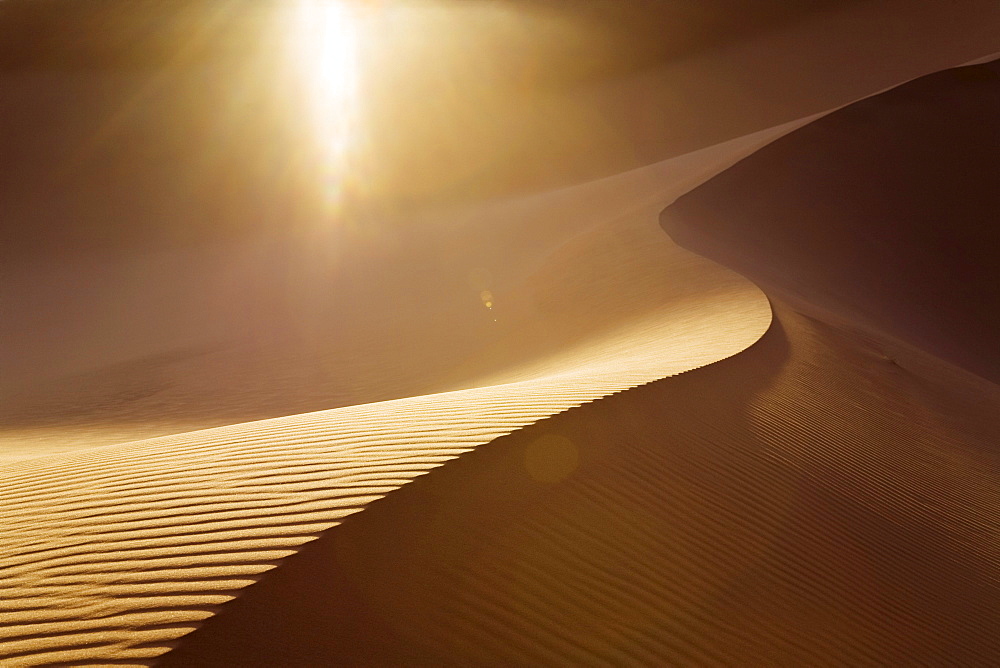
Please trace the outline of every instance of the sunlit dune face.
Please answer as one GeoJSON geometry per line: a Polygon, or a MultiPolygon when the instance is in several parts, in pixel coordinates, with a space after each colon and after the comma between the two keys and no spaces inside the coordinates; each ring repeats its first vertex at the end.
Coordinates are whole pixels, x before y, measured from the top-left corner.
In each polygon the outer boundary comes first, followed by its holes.
{"type": "Polygon", "coordinates": [[[299,0],[290,15],[287,37],[294,78],[300,88],[299,109],[293,110],[307,126],[306,130],[315,150],[310,151],[321,179],[326,203],[336,208],[347,194],[347,181],[352,176],[350,163],[360,141],[361,97],[359,88],[362,68],[362,44],[364,29],[363,8],[354,3],[331,0],[299,0]]]}

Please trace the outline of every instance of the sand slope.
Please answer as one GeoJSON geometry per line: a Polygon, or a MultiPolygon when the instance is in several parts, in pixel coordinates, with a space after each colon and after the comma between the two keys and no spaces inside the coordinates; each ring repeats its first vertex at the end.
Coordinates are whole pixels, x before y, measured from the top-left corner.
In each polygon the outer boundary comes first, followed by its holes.
{"type": "Polygon", "coordinates": [[[994,631],[1000,620],[1000,563],[997,550],[1000,468],[997,387],[900,344],[846,333],[781,307],[769,332],[750,349],[730,359],[583,406],[498,439],[369,506],[271,572],[166,656],[162,665],[491,665],[621,664],[857,665],[993,665],[1000,647],[994,631]],[[561,480],[531,477],[547,451],[550,469],[567,471],[561,480]],[[577,466],[560,469],[563,447],[571,449],[577,466]],[[888,347],[899,361],[891,363],[882,356],[888,347]]]}
{"type": "Polygon", "coordinates": [[[0,659],[28,666],[61,662],[148,662],[284,557],[370,502],[468,450],[552,414],[611,393],[711,363],[747,348],[765,331],[772,317],[766,299],[751,282],[672,245],[656,227],[656,214],[671,191],[689,187],[792,126],[772,130],[644,170],[542,198],[526,205],[553,210],[553,200],[565,199],[577,208],[613,193],[618,214],[570,237],[536,262],[519,290],[532,289],[539,298],[515,300],[534,304],[548,319],[531,310],[517,317],[542,330],[513,329],[518,341],[495,338],[462,376],[480,379],[475,387],[235,425],[9,463],[0,474],[0,521],[7,529],[0,558],[3,593],[0,611],[0,659]],[[592,269],[587,281],[569,281],[583,265],[592,269]],[[581,308],[589,309],[590,317],[581,322],[581,308]]]}
{"type": "Polygon", "coordinates": [[[1000,287],[996,269],[1000,260],[1000,229],[995,222],[1000,200],[995,178],[1000,169],[1000,122],[1000,61],[948,70],[909,83],[885,94],[864,100],[823,118],[769,146],[683,198],[663,214],[663,225],[680,244],[732,267],[761,284],[816,305],[831,315],[902,338],[994,381],[1000,381],[1000,350],[995,343],[1000,327],[1000,287]]]}
{"type": "MultiPolygon", "coordinates": [[[[979,263],[989,233],[972,213],[990,209],[991,199],[928,201],[927,190],[952,196],[955,180],[915,178],[915,169],[945,174],[965,166],[969,152],[937,150],[938,161],[894,161],[882,138],[900,150],[909,121],[949,128],[955,105],[996,85],[987,69],[939,74],[837,113],[764,149],[668,208],[662,219],[669,232],[694,247],[761,275],[775,294],[775,319],[765,336],[745,352],[707,367],[599,400],[499,438],[368,507],[310,545],[221,611],[164,658],[164,665],[468,664],[642,663],[773,665],[995,665],[1000,650],[1000,492],[1000,387],[937,356],[997,336],[988,326],[970,339],[947,320],[936,334],[955,348],[926,345],[923,330],[905,331],[903,315],[977,314],[988,269],[979,263]],[[828,153],[841,150],[864,161],[879,171],[898,166],[893,193],[855,197],[871,183],[828,153]],[[790,206],[782,196],[800,197],[803,182],[844,203],[817,228],[805,223],[807,197],[790,206]],[[917,299],[898,305],[871,241],[888,247],[898,276],[920,279],[917,299]],[[857,143],[831,142],[816,156],[815,133],[848,122],[857,143]],[[827,177],[814,179],[788,156],[811,157],[827,177]],[[916,208],[933,221],[923,228],[904,216],[916,208]],[[799,171],[787,189],[760,187],[799,171]],[[961,262],[948,250],[958,247],[979,252],[961,262]],[[895,203],[879,216],[860,205],[895,203]]],[[[952,144],[922,131],[908,135],[916,150],[952,144]]],[[[974,172],[958,183],[972,190],[984,184],[974,172]]],[[[959,135],[967,137],[984,126],[965,121],[959,135]]],[[[828,214],[829,200],[818,197],[815,211],[828,214]]]]}
{"type": "Polygon", "coordinates": [[[555,191],[466,207],[418,219],[374,222],[358,231],[332,226],[306,238],[250,239],[237,243],[130,256],[82,254],[11,268],[0,292],[13,317],[1,323],[3,339],[26,354],[0,382],[0,462],[259,419],[519,380],[585,365],[599,344],[607,357],[632,345],[625,330],[651,318],[666,328],[673,312],[682,315],[734,283],[732,275],[675,248],[656,227],[656,213],[673,199],[803,121],[798,121],[618,176],[555,191]],[[17,383],[18,373],[35,368],[38,376],[33,383],[17,383]],[[91,361],[97,368],[66,373],[78,364],[73,357],[91,361]]]}

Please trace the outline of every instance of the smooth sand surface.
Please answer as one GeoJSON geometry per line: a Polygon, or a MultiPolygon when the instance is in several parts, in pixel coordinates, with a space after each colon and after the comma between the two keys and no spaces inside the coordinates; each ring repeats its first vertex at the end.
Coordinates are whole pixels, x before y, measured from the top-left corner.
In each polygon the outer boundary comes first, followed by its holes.
{"type": "Polygon", "coordinates": [[[763,286],[813,303],[847,322],[894,335],[995,382],[1000,382],[1000,348],[996,344],[1000,323],[1000,288],[996,269],[1000,260],[1000,228],[995,224],[1000,198],[995,176],[1000,172],[1000,125],[994,119],[1000,116],[1000,60],[989,63],[946,70],[844,108],[769,146],[683,198],[664,215],[663,225],[680,244],[734,268],[763,286]],[[823,294],[810,294],[807,287],[822,284],[823,294]]]}
{"type": "MultiPolygon", "coordinates": [[[[747,282],[674,246],[656,226],[657,212],[673,199],[778,136],[802,124],[798,121],[621,175],[570,188],[441,213],[370,237],[320,238],[265,240],[126,258],[88,254],[34,266],[5,283],[11,310],[41,328],[54,317],[63,323],[56,340],[79,337],[88,357],[127,358],[98,368],[38,381],[21,392],[9,392],[0,407],[0,462],[124,441],[312,411],[575,372],[592,365],[595,355],[613,362],[622,354],[638,359],[653,345],[657,360],[673,355],[678,370],[710,362],[748,344],[762,329],[766,307],[747,282]],[[163,353],[127,356],[119,346],[107,346],[106,338],[153,349],[173,344],[163,353]],[[745,328],[752,339],[729,341],[730,332],[745,328]],[[720,335],[699,339],[704,334],[717,326],[720,335]]],[[[9,333],[13,345],[31,345],[31,329],[9,333]]],[[[64,369],[73,365],[67,358],[56,363],[64,369]]]]}
{"type": "MultiPolygon", "coordinates": [[[[8,332],[42,369],[32,389],[4,394],[0,502],[0,663],[7,665],[341,665],[486,664],[993,665],[1000,654],[1000,529],[999,388],[952,355],[874,317],[857,301],[880,276],[860,266],[856,286],[834,272],[793,274],[797,259],[787,248],[747,245],[737,232],[781,218],[729,217],[730,178],[765,196],[755,183],[775,170],[760,147],[812,120],[814,97],[771,111],[793,122],[588,184],[424,215],[412,225],[241,239],[137,256],[87,254],[5,269],[4,296],[25,323],[60,317],[81,355],[58,340],[24,343],[42,326],[8,332]],[[684,246],[733,266],[767,288],[674,244],[657,223],[684,246]],[[377,281],[351,282],[377,263],[393,268],[377,281]],[[726,218],[728,230],[714,229],[704,217],[726,218]],[[159,438],[97,446],[157,434],[159,438]]],[[[874,68],[864,86],[885,85],[977,55],[945,39],[939,53],[874,68]]],[[[856,218],[842,211],[824,222],[846,246],[886,232],[892,216],[856,218]]],[[[926,284],[955,286],[924,262],[928,249],[921,239],[896,246],[896,255],[927,268],[926,284]]],[[[820,29],[777,36],[778,50],[748,48],[764,61],[820,29]]],[[[873,91],[846,86],[828,101],[832,107],[873,91]]],[[[771,148],[796,144],[802,129],[771,148]]]]}

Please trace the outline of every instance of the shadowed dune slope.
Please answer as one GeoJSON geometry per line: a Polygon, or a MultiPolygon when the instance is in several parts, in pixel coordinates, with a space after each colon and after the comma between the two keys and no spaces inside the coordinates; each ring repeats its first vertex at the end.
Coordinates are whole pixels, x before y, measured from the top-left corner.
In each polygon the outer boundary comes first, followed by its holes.
{"type": "MultiPolygon", "coordinates": [[[[481,444],[563,410],[656,378],[688,369],[700,357],[705,364],[724,354],[719,346],[697,346],[708,338],[720,342],[720,317],[690,324],[683,344],[662,346],[634,349],[624,364],[619,357],[571,372],[534,380],[356,406],[202,431],[9,464],[0,473],[0,522],[5,528],[0,559],[0,665],[101,665],[111,662],[145,665],[288,555],[366,505],[481,444]]],[[[767,325],[754,300],[738,294],[720,311],[740,321],[736,331],[729,331],[730,355],[753,342],[767,325]]],[[[662,329],[645,327],[625,333],[633,340],[644,331],[655,341],[669,334],[662,329]]]]}
{"type": "Polygon", "coordinates": [[[762,285],[849,320],[884,331],[952,361],[995,382],[1000,380],[1000,274],[1000,227],[997,223],[1000,199],[997,177],[1000,167],[1000,60],[986,64],[948,70],[928,76],[835,112],[771,144],[685,196],[664,212],[662,224],[677,243],[739,271],[762,285]]]}
{"type": "Polygon", "coordinates": [[[590,364],[573,359],[580,367],[527,380],[262,421],[12,463],[0,469],[0,523],[5,529],[0,557],[0,664],[29,665],[128,663],[143,666],[287,556],[372,501],[481,444],[570,407],[739,352],[759,337],[771,319],[765,299],[751,285],[734,277],[732,286],[716,285],[719,294],[691,309],[682,309],[620,329],[617,338],[592,342],[590,364]]]}
{"type": "Polygon", "coordinates": [[[597,401],[507,435],[412,483],[355,515],[273,571],[163,658],[163,666],[381,665],[419,662],[446,665],[598,663],[788,665],[992,665],[1000,649],[1000,564],[997,548],[1000,477],[998,387],[903,344],[840,330],[779,306],[776,322],[764,338],[744,353],[702,369],[597,401]]]}

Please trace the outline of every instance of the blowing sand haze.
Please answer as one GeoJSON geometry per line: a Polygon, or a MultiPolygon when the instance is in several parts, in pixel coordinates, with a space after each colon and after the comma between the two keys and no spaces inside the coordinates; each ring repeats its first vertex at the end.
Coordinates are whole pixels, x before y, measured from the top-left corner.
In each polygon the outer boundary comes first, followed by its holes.
{"type": "Polygon", "coordinates": [[[564,2],[431,3],[312,0],[249,4],[8,1],[0,4],[0,307],[0,666],[630,665],[997,665],[1000,661],[1000,293],[996,287],[1000,89],[1000,7],[991,2],[564,2]]]}

